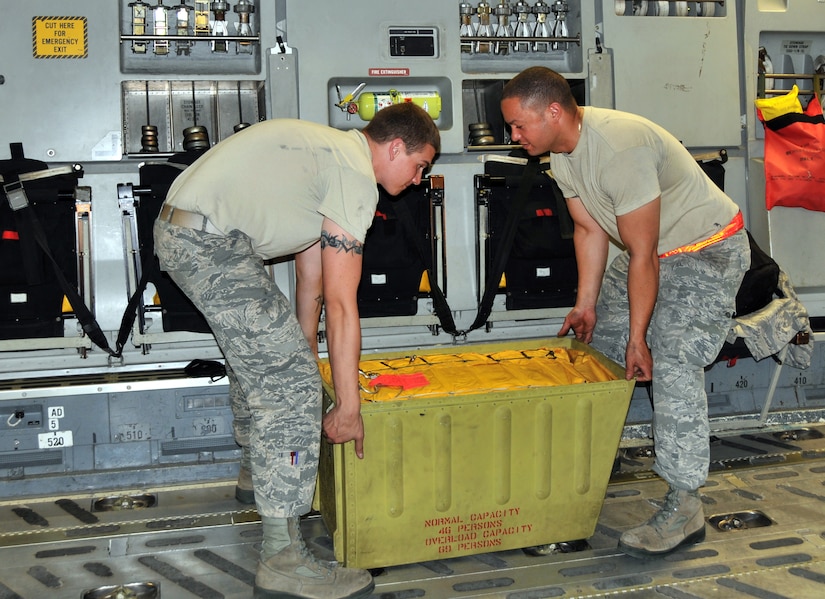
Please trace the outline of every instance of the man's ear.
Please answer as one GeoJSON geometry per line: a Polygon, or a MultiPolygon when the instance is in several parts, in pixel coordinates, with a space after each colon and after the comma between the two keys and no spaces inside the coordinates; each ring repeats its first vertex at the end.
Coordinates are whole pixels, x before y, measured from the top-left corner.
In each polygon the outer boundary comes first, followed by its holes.
{"type": "Polygon", "coordinates": [[[392,160],[394,159],[402,153],[406,151],[406,146],[403,140],[399,137],[391,140],[388,146],[389,152],[389,159],[392,160]]]}

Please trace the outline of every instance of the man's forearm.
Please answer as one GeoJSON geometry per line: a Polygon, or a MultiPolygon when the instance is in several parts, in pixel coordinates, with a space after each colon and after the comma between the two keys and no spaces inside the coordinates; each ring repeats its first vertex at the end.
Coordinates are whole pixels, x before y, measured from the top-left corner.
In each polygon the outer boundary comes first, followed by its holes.
{"type": "Polygon", "coordinates": [[[303,294],[307,297],[302,297],[302,293],[296,290],[296,315],[304,335],[314,355],[318,357],[318,327],[323,299],[321,294],[305,290],[303,294]]]}
{"type": "Polygon", "coordinates": [[[635,257],[631,256],[628,273],[628,297],[630,310],[629,341],[644,342],[656,302],[659,284],[659,271],[658,258],[654,256],[635,257]]]}
{"type": "Polygon", "coordinates": [[[590,308],[595,307],[598,297],[606,264],[607,247],[602,236],[583,231],[577,230],[574,235],[574,243],[578,272],[578,284],[576,305],[581,308],[590,308]]]}
{"type": "Polygon", "coordinates": [[[361,329],[357,311],[353,314],[344,310],[328,307],[327,318],[327,340],[337,404],[349,411],[360,411],[360,397],[358,376],[360,357],[361,329]]]}

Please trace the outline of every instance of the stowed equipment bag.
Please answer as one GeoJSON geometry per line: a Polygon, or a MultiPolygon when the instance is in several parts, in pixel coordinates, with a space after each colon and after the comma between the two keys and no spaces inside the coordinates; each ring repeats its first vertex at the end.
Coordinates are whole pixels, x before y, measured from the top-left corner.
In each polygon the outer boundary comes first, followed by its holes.
{"type": "MultiPolygon", "coordinates": [[[[59,279],[63,278],[70,287],[77,291],[78,278],[75,209],[75,189],[82,173],[75,169],[50,169],[46,163],[25,157],[21,143],[11,143],[11,159],[0,160],[0,174],[4,191],[0,196],[0,339],[63,337],[64,296],[66,292],[59,279]],[[52,250],[48,253],[40,243],[46,241],[52,250]]],[[[75,312],[82,308],[77,300],[70,300],[72,304],[68,311],[75,312]]]]}
{"type": "Polygon", "coordinates": [[[364,244],[362,271],[357,296],[360,317],[404,316],[415,315],[418,309],[418,298],[427,296],[430,290],[427,271],[433,268],[433,256],[431,226],[431,205],[428,195],[428,187],[426,183],[408,189],[398,197],[392,197],[381,188],[372,225],[367,232],[364,244]]]}
{"type": "MultiPolygon", "coordinates": [[[[768,108],[758,108],[758,115],[765,128],[764,156],[766,205],[769,210],[775,206],[798,207],[816,211],[825,211],[825,121],[820,101],[813,96],[804,111],[798,112],[795,108],[768,119],[775,112],[766,112],[768,108]]],[[[783,96],[760,101],[764,103],[784,100],[783,96]]]]}
{"type": "Polygon", "coordinates": [[[745,274],[736,297],[736,316],[744,316],[766,307],[779,293],[779,277],[780,269],[778,264],[765,252],[757,245],[750,232],[746,232],[749,239],[751,254],[751,261],[749,269],[745,274]]]}

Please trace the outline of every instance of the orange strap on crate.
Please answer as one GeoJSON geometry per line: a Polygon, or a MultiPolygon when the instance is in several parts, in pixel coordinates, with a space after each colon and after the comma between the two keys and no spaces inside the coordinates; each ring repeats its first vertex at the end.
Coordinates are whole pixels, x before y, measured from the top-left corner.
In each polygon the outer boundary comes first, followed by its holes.
{"type": "Polygon", "coordinates": [[[369,383],[370,387],[380,386],[401,387],[403,390],[427,386],[429,382],[425,375],[421,373],[411,373],[407,374],[381,374],[372,379],[369,383]]]}

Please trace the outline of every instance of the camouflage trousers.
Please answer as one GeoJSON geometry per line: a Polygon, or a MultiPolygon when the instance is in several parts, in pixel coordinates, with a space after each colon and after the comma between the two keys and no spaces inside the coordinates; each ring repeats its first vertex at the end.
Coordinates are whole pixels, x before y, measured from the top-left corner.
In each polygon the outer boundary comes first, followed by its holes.
{"type": "Polygon", "coordinates": [[[155,248],[161,266],[204,315],[227,362],[236,441],[242,446],[245,460],[251,467],[256,502],[260,516],[287,517],[302,515],[310,510],[316,481],[321,435],[321,381],[316,362],[288,301],[278,288],[259,257],[254,254],[249,238],[238,230],[223,236],[206,233],[157,221],[154,226],[155,248]]]}
{"type": "MultiPolygon", "coordinates": [[[[646,338],[652,354],[653,435],[656,458],[654,470],[673,487],[690,491],[704,485],[709,467],[709,425],[704,370],[718,356],[733,322],[736,294],[751,260],[747,234],[743,230],[698,252],[678,254],[659,260],[659,292],[646,338]]],[[[605,273],[597,305],[597,321],[592,345],[620,364],[625,364],[625,353],[629,332],[629,304],[627,294],[629,255],[625,251],[615,259],[605,273]]]]}

